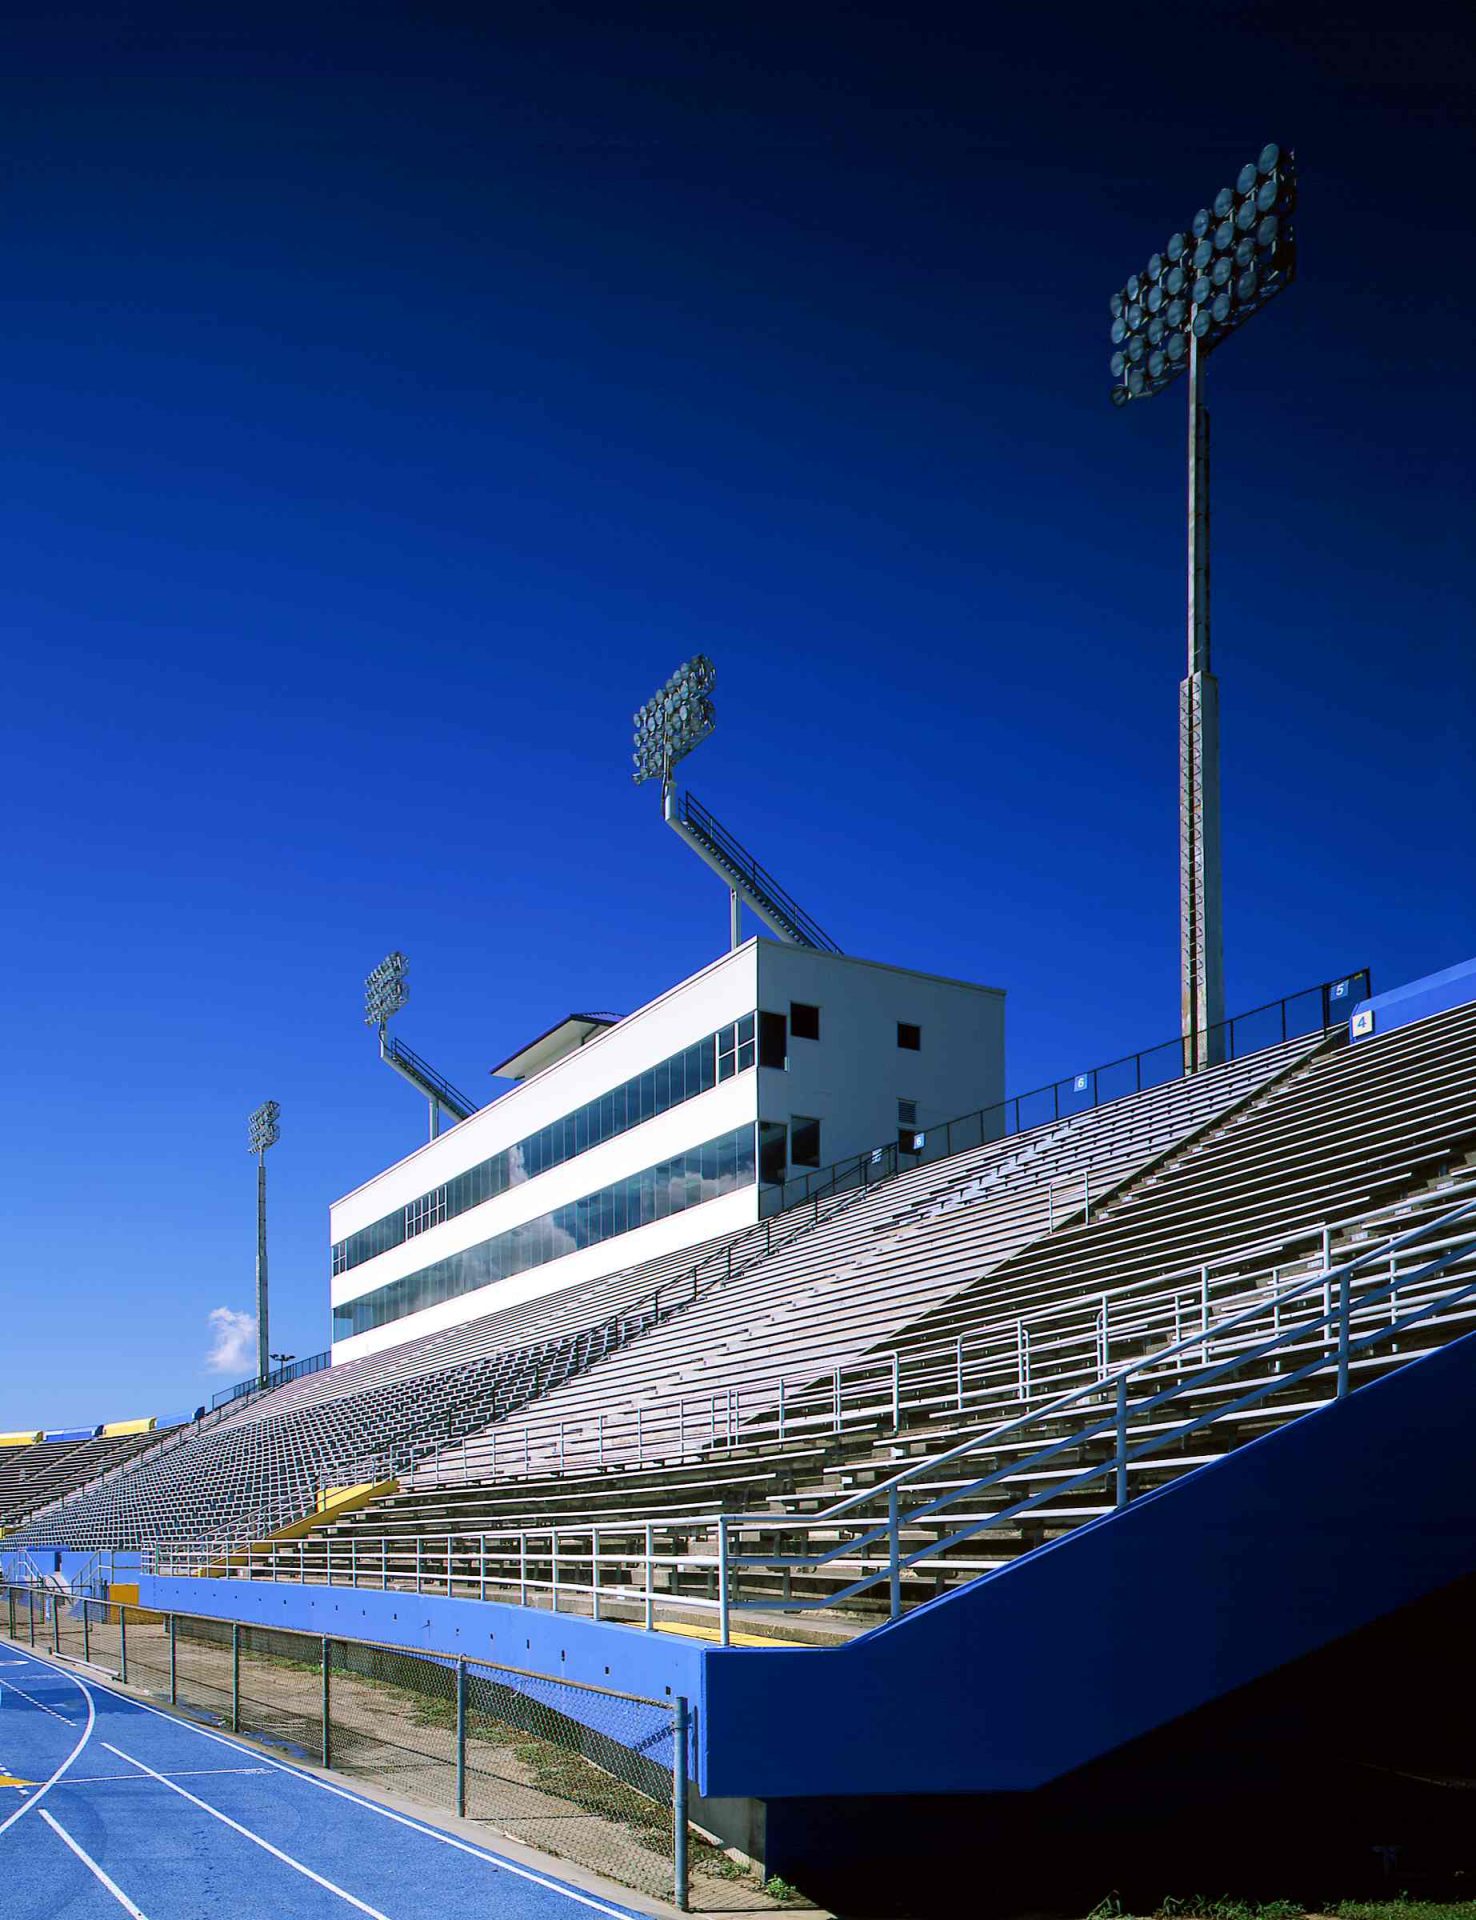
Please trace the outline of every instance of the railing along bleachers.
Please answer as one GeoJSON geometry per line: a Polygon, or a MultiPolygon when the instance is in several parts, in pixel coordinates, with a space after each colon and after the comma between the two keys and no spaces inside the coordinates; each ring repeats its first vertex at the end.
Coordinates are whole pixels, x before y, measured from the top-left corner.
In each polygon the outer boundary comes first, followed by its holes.
{"type": "MultiPolygon", "coordinates": [[[[699,1319],[666,1326],[497,1429],[497,1472],[451,1485],[428,1465],[410,1490],[333,1528],[327,1538],[259,1569],[317,1579],[352,1562],[392,1585],[440,1575],[459,1590],[561,1603],[637,1620],[653,1609],[794,1608],[907,1604],[992,1568],[1118,1503],[1121,1493],[1160,1484],[1476,1325],[1471,1197],[1476,1191],[1476,1007],[1462,1008],[1351,1049],[1343,1045],[1297,1060],[1091,1214],[1006,1248],[968,1284],[943,1287],[924,1312],[903,1315],[839,1383],[812,1363],[741,1397],[726,1357],[721,1412],[705,1431],[689,1395],[687,1435],[647,1412],[638,1453],[630,1368],[699,1319]],[[1136,1368],[1125,1407],[1136,1449],[1104,1496],[1102,1384],[1136,1368]],[[893,1482],[906,1507],[890,1529],[900,1560],[893,1584],[873,1495],[893,1482]],[[1155,1421],[1156,1368],[1203,1423],[1179,1439],[1182,1413],[1155,1421]],[[1236,1396],[1212,1369],[1234,1365],[1257,1381],[1254,1405],[1225,1408],[1236,1396]],[[525,1470],[512,1436],[522,1419],[542,1422],[540,1448],[525,1470]],[[1084,1431],[1058,1458],[1034,1458],[1062,1436],[1039,1425],[1071,1417],[1084,1431]],[[563,1472],[547,1421],[566,1395],[581,1401],[565,1418],[563,1472]],[[604,1436],[590,1392],[605,1382],[604,1436]],[[1341,1334],[1334,1289],[1350,1279],[1341,1334]],[[1048,1410],[1081,1395],[1073,1415],[1048,1410]]],[[[903,1251],[893,1280],[937,1257],[936,1236],[991,1205],[943,1207],[941,1194],[918,1236],[907,1222],[877,1244],[903,1251]]],[[[474,1442],[438,1470],[450,1482],[482,1443],[474,1442]]]]}
{"type": "MultiPolygon", "coordinates": [[[[706,1329],[680,1343],[686,1354],[722,1351],[725,1366],[738,1364],[730,1329],[743,1326],[754,1365],[771,1378],[817,1337],[815,1309],[841,1327],[848,1356],[978,1272],[979,1248],[900,1293],[880,1252],[910,1232],[939,1232],[952,1215],[1006,1219],[992,1239],[997,1255],[1108,1200],[1114,1187],[1324,1043],[1321,1033],[1226,1065],[900,1175],[880,1186],[813,1198],[802,1208],[734,1235],[695,1259],[692,1250],[484,1317],[481,1321],[305,1377],[218,1414],[211,1428],[28,1518],[20,1541],[95,1550],[200,1536],[251,1541],[311,1511],[321,1487],[400,1478],[464,1438],[512,1423],[521,1408],[571,1386],[577,1376],[696,1314],[706,1329]],[[821,1297],[839,1282],[846,1288],[847,1312],[839,1316],[821,1297]],[[730,1331],[720,1349],[711,1344],[718,1323],[730,1331]],[[1009,1196],[1008,1208],[980,1204],[1009,1196]]],[[[662,1348],[651,1357],[657,1372],[670,1370],[670,1353],[662,1348]]]]}

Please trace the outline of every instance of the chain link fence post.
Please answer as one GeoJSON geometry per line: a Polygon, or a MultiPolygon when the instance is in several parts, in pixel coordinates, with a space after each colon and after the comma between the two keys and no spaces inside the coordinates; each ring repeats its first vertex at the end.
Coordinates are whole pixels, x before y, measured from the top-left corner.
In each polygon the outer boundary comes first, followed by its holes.
{"type": "Polygon", "coordinates": [[[123,1685],[128,1685],[127,1622],[127,1609],[124,1603],[118,1602],[118,1611],[120,1638],[120,1678],[123,1685]]]}
{"type": "Polygon", "coordinates": [[[7,1588],[8,1635],[13,1641],[16,1637],[15,1596],[13,1588],[7,1588]]]}
{"type": "Polygon", "coordinates": [[[60,1610],[59,1596],[52,1595],[49,1602],[51,1618],[52,1636],[52,1650],[54,1655],[60,1655],[60,1610]]]}
{"type": "Polygon", "coordinates": [[[467,1674],[465,1656],[458,1656],[456,1665],[455,1728],[455,1804],[458,1817],[464,1818],[466,1814],[466,1734],[467,1674]]]}
{"type": "Polygon", "coordinates": [[[674,1901],[679,1911],[686,1912],[689,1908],[688,1824],[688,1784],[687,1761],[688,1731],[688,1704],[685,1696],[677,1696],[673,1704],[673,1835],[674,1901]]]}
{"type": "Polygon", "coordinates": [[[240,1624],[233,1622],[231,1628],[231,1687],[230,1730],[234,1733],[240,1732],[240,1624]]]}
{"type": "Polygon", "coordinates": [[[322,1765],[325,1769],[331,1768],[332,1760],[330,1669],[330,1641],[325,1635],[321,1642],[321,1697],[322,1743],[321,1755],[322,1765]]]}
{"type": "Polygon", "coordinates": [[[171,1613],[168,1617],[168,1650],[169,1696],[171,1706],[178,1706],[177,1633],[177,1615],[171,1613]]]}
{"type": "Polygon", "coordinates": [[[85,1596],[81,1604],[83,1635],[83,1652],[84,1662],[90,1664],[90,1647],[91,1643],[90,1620],[90,1609],[91,1603],[85,1596]]]}

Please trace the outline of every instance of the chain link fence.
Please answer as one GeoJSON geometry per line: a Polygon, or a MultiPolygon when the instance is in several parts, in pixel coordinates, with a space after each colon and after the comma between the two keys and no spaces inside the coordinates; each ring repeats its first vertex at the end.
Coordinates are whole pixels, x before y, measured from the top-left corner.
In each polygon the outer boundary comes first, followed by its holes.
{"type": "Polygon", "coordinates": [[[390,1793],[490,1825],[520,1841],[688,1910],[694,1892],[703,1911],[770,1908],[754,1876],[689,1826],[686,1816],[688,1766],[675,1763],[688,1746],[687,1702],[651,1700],[462,1657],[423,1654],[372,1643],[150,1611],[127,1603],[78,1599],[51,1589],[0,1587],[0,1633],[35,1650],[87,1662],[203,1723],[255,1738],[291,1757],[333,1769],[390,1793]]]}

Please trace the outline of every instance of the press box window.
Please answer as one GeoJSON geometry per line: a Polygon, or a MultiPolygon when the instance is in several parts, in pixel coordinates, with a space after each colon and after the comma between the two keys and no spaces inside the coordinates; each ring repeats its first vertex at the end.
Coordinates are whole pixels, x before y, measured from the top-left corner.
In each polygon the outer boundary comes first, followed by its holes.
{"type": "Polygon", "coordinates": [[[791,1003],[789,1020],[790,1031],[794,1038],[818,1041],[820,1037],[820,1011],[819,1006],[805,1003],[791,1003]]]}
{"type": "Polygon", "coordinates": [[[821,1164],[820,1135],[820,1119],[797,1116],[792,1116],[790,1126],[790,1159],[792,1164],[799,1167],[818,1168],[821,1164]]]}
{"type": "Polygon", "coordinates": [[[749,1014],[733,1024],[720,1030],[717,1037],[717,1064],[718,1080],[722,1081],[753,1066],[755,1054],[755,1015],[749,1014]]]}
{"type": "Polygon", "coordinates": [[[787,1170],[786,1145],[786,1128],[782,1122],[760,1122],[758,1133],[758,1166],[760,1182],[778,1184],[784,1181],[787,1170]]]}
{"type": "Polygon", "coordinates": [[[921,1029],[919,1025],[911,1023],[897,1022],[897,1044],[900,1049],[915,1051],[921,1051],[921,1029]]]}
{"type": "Polygon", "coordinates": [[[762,1067],[785,1069],[787,1065],[787,1021],[782,1013],[760,1012],[758,1016],[758,1064],[762,1067]]]}

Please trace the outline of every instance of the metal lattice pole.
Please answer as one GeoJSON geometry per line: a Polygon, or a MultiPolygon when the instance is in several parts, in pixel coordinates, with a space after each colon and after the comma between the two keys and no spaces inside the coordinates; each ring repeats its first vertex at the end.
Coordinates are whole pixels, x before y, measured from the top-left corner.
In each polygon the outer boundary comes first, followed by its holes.
{"type": "Polygon", "coordinates": [[[1187,673],[1180,690],[1180,880],[1181,1013],[1187,1073],[1218,1063],[1223,1050],[1224,992],[1218,684],[1211,670],[1210,618],[1209,418],[1204,399],[1204,350],[1191,325],[1188,350],[1188,448],[1187,673]]]}

